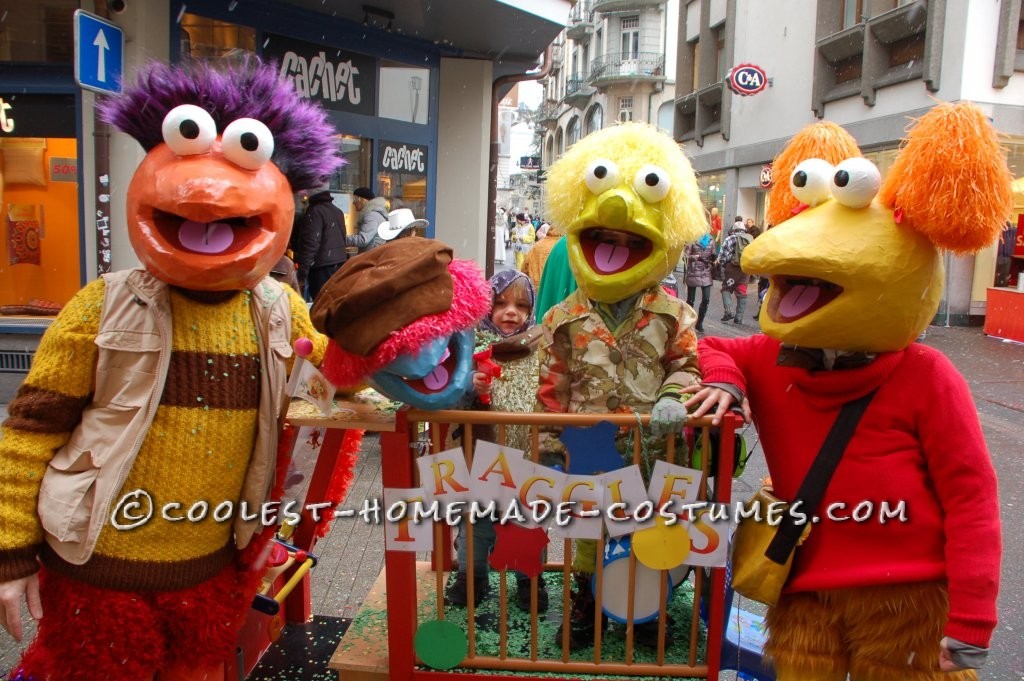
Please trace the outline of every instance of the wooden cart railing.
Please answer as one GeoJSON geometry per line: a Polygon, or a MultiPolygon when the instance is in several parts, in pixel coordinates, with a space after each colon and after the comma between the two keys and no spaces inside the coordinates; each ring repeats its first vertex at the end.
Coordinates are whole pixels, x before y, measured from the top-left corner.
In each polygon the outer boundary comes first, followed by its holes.
{"type": "MultiPolygon", "coordinates": [[[[682,660],[665,654],[666,598],[662,598],[658,620],[659,632],[656,662],[634,661],[634,634],[632,597],[627,618],[624,659],[608,659],[602,650],[599,626],[591,661],[570,660],[567,627],[563,627],[561,654],[556,658],[541,658],[538,653],[537,581],[531,583],[530,657],[516,659],[508,654],[506,608],[509,601],[504,578],[500,580],[499,654],[477,655],[476,628],[472,595],[468,597],[466,621],[469,649],[457,676],[466,677],[466,669],[480,670],[470,678],[509,678],[499,673],[516,672],[516,679],[531,678],[530,673],[564,673],[575,679],[579,674],[714,678],[718,677],[725,604],[725,567],[707,570],[696,569],[688,650],[682,660]],[[698,655],[698,634],[703,630],[707,635],[705,655],[698,655]],[[701,620],[702,609],[707,619],[705,626],[701,620]]],[[[383,483],[385,488],[416,488],[419,483],[415,459],[418,453],[436,453],[446,449],[442,432],[460,426],[464,428],[463,447],[470,467],[475,443],[474,431],[485,425],[495,426],[498,444],[504,444],[507,426],[528,426],[532,452],[536,453],[540,428],[548,426],[590,426],[606,420],[621,428],[634,429],[634,436],[649,425],[649,416],[597,414],[591,415],[527,414],[481,411],[424,411],[404,409],[396,415],[396,431],[381,433],[383,483]]],[[[389,677],[396,680],[453,678],[454,674],[424,668],[417,659],[412,645],[418,622],[416,553],[387,551],[385,558],[388,633],[389,677]]],[[[708,471],[708,456],[701,457],[704,472],[699,499],[728,504],[731,500],[731,486],[737,419],[729,415],[722,423],[716,471],[708,471]],[[721,483],[709,486],[709,475],[721,483]]],[[[445,573],[452,568],[450,528],[435,526],[434,550],[431,556],[437,619],[445,619],[444,593],[445,573]]],[[[562,593],[551,593],[551,608],[561,607],[564,622],[568,620],[571,560],[545,565],[546,570],[562,572],[562,593]]],[[[703,438],[702,452],[709,452],[710,418],[687,422],[696,438],[703,438]]],[[[597,623],[601,616],[602,544],[599,539],[596,573],[597,623]]],[[[689,467],[690,463],[682,452],[677,456],[670,437],[666,443],[666,461],[689,467]]],[[[630,557],[628,593],[632,595],[636,557],[630,557]]],[[[634,462],[640,462],[640,437],[634,437],[634,462]]],[[[667,596],[667,571],[662,571],[661,596],[667,596]]],[[[563,556],[572,556],[570,540],[564,540],[563,556]]],[[[467,532],[468,555],[472,556],[472,532],[467,532]]]]}

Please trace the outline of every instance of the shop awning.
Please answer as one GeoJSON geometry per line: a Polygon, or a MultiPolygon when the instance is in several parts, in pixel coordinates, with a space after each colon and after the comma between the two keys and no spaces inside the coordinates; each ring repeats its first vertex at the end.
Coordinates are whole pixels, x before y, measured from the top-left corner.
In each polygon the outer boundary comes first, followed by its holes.
{"type": "Polygon", "coordinates": [[[312,11],[389,30],[397,35],[428,41],[456,55],[505,62],[533,64],[566,24],[572,4],[569,0],[368,0],[364,3],[332,0],[288,0],[288,4],[312,11]]]}

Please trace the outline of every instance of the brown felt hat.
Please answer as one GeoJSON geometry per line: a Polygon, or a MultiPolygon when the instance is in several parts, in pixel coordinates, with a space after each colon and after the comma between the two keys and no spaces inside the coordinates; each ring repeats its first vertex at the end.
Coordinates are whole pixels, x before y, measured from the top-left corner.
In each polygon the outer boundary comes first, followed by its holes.
{"type": "Polygon", "coordinates": [[[311,309],[311,318],[316,329],[330,337],[345,350],[356,355],[367,356],[391,333],[424,316],[447,311],[452,306],[453,282],[448,267],[454,257],[451,248],[436,240],[417,237],[409,237],[392,241],[349,260],[328,281],[318,295],[311,309]]]}

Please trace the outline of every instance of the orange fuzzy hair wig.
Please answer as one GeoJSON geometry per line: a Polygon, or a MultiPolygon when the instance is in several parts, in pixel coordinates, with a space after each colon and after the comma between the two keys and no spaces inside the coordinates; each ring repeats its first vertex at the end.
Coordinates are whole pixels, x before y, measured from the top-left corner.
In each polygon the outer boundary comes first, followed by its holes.
{"type": "Polygon", "coordinates": [[[810,158],[820,158],[835,166],[844,159],[862,156],[859,147],[851,134],[834,122],[823,121],[806,127],[797,133],[773,161],[772,169],[775,182],[770,192],[769,205],[766,215],[767,223],[775,227],[792,216],[794,211],[803,204],[794,196],[790,184],[790,177],[799,163],[810,158]]]}
{"type": "Polygon", "coordinates": [[[1012,211],[1012,181],[1001,146],[992,126],[977,105],[961,102],[956,104],[940,103],[918,120],[911,130],[879,191],[878,199],[882,204],[894,209],[898,220],[925,236],[939,248],[958,254],[977,252],[995,241],[1012,211]]]}

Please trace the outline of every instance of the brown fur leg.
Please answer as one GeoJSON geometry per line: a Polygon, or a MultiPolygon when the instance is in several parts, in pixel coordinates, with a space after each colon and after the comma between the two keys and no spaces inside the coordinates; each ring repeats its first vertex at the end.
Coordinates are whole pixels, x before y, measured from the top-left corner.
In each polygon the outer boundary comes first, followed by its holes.
{"type": "Polygon", "coordinates": [[[844,681],[847,673],[847,656],[838,622],[828,604],[815,593],[784,594],[776,606],[769,608],[767,616],[768,634],[766,652],[774,659],[777,681],[844,681]]]}
{"type": "Polygon", "coordinates": [[[833,593],[836,611],[842,613],[849,645],[851,681],[976,681],[977,675],[973,670],[950,674],[941,672],[938,665],[939,645],[948,610],[948,599],[944,584],[937,582],[891,585],[841,590],[833,593]]]}

